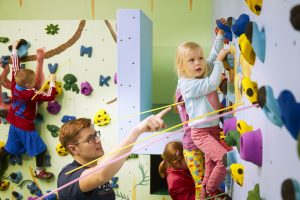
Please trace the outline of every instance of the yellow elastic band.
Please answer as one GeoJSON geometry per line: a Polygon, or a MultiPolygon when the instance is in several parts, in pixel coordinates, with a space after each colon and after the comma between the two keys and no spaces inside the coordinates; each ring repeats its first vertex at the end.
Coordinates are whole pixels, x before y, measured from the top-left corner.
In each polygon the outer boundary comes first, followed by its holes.
{"type": "Polygon", "coordinates": [[[184,103],[183,101],[181,102],[175,103],[164,106],[149,110],[134,114],[130,115],[120,118],[120,120],[126,119],[129,118],[140,115],[154,111],[160,110],[166,108],[170,107],[171,106],[180,104],[184,103]]]}
{"type": "MultiPolygon", "coordinates": [[[[46,81],[43,85],[38,91],[31,99],[32,100],[39,94],[42,92],[43,92],[43,91],[46,86],[48,81],[46,81]]],[[[67,62],[69,63],[72,61],[70,60],[67,61],[65,62],[64,63],[62,66],[66,65],[67,62]]],[[[57,72],[59,68],[58,68],[56,72],[57,74],[57,72]]]]}
{"type": "Polygon", "coordinates": [[[39,90],[31,99],[32,101],[39,93],[40,95],[41,91],[42,93],[47,84],[47,82],[45,82],[39,90]]]}
{"type": "Polygon", "coordinates": [[[153,137],[158,135],[176,128],[188,123],[199,119],[206,116],[210,115],[226,110],[235,106],[239,106],[244,104],[242,103],[238,103],[240,104],[235,104],[231,106],[228,106],[228,107],[213,111],[214,112],[207,113],[203,115],[184,122],[173,126],[162,131],[154,133],[151,135],[144,138],[140,140],[125,146],[109,153],[101,157],[91,161],[81,166],[69,171],[64,174],[67,175],[84,167],[94,163],[101,159],[105,158],[108,156],[125,149],[145,141],[153,137]]]}

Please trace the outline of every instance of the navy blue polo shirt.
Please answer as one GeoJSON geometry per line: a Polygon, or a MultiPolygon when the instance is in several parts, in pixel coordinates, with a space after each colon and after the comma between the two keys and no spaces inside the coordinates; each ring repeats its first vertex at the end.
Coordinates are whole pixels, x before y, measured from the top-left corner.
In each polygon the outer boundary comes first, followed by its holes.
{"type": "MultiPolygon", "coordinates": [[[[77,180],[77,182],[57,192],[60,200],[83,200],[87,199],[100,200],[115,200],[115,194],[109,183],[107,183],[96,188],[88,192],[82,192],[79,186],[79,182],[77,180]]],[[[76,168],[81,166],[81,164],[80,164],[74,160],[73,162],[65,166],[60,173],[58,177],[57,185],[59,187],[75,179],[80,177],[81,175],[88,167],[84,167],[70,174],[66,175],[65,173],[76,168]]]]}

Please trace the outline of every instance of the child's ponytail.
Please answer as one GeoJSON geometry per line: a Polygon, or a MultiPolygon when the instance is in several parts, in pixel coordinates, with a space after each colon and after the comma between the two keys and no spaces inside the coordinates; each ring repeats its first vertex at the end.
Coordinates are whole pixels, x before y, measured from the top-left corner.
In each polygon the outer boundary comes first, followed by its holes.
{"type": "Polygon", "coordinates": [[[159,173],[162,178],[166,178],[167,174],[166,172],[168,165],[164,160],[159,164],[159,173]]]}
{"type": "Polygon", "coordinates": [[[176,168],[176,163],[180,163],[181,160],[184,159],[183,152],[183,146],[181,142],[177,141],[172,141],[174,142],[169,142],[166,146],[164,151],[162,155],[163,161],[160,163],[159,168],[159,173],[162,178],[166,178],[167,174],[167,167],[176,168]]]}

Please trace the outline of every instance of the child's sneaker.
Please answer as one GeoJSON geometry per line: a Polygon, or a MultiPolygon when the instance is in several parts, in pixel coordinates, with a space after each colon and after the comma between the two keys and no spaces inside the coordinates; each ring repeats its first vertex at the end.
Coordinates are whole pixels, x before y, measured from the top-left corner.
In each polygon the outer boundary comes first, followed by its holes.
{"type": "Polygon", "coordinates": [[[37,170],[35,170],[34,175],[36,178],[41,179],[50,179],[55,176],[54,175],[54,174],[50,172],[48,172],[44,169],[42,169],[42,171],[41,169],[38,173],[37,170]]]}

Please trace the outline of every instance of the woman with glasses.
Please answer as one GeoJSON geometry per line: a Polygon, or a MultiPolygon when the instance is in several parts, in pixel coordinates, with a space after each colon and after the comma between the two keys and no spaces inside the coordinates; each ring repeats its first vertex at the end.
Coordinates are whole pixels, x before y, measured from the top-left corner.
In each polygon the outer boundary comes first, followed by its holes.
{"type": "MultiPolygon", "coordinates": [[[[59,139],[61,143],[70,153],[73,157],[74,161],[63,168],[58,177],[58,187],[66,184],[75,179],[88,173],[100,165],[94,162],[71,173],[67,173],[74,169],[86,164],[104,155],[104,152],[102,148],[100,137],[100,132],[95,130],[90,119],[81,118],[69,122],[63,125],[60,130],[59,139]]],[[[91,175],[59,191],[58,194],[60,200],[82,200],[87,199],[100,200],[115,200],[115,194],[109,184],[109,180],[120,170],[126,159],[126,157],[118,160],[103,167],[91,175]]],[[[166,126],[162,118],[165,114],[172,109],[168,108],[155,115],[150,116],[141,122],[135,127],[132,130],[120,143],[116,148],[111,151],[114,153],[108,154],[101,162],[102,165],[131,151],[132,147],[124,148],[126,146],[135,142],[140,135],[145,132],[152,132],[157,131],[166,126]]]]}

